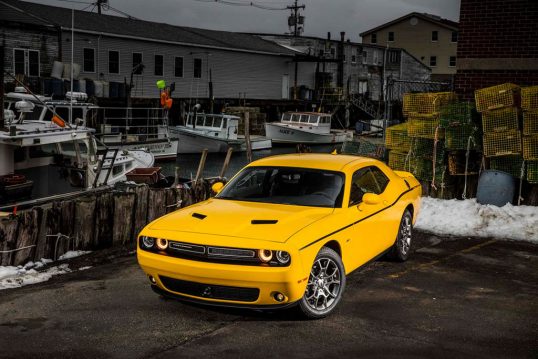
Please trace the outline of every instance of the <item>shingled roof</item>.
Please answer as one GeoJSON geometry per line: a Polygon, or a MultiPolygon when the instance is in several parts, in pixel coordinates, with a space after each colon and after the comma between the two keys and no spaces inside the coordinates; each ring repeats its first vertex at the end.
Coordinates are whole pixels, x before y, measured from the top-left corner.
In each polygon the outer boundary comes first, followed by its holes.
{"type": "MultiPolygon", "coordinates": [[[[158,41],[205,47],[218,48],[234,51],[240,51],[262,53],[275,55],[292,56],[296,53],[272,42],[264,40],[257,36],[241,33],[211,30],[179,26],[142,20],[75,10],[75,30],[89,31],[106,35],[133,38],[152,41],[158,41]]],[[[13,16],[13,10],[19,16],[14,20],[25,23],[31,21],[36,22],[36,17],[44,19],[52,25],[58,26],[69,31],[71,27],[71,9],[40,4],[25,1],[13,0],[0,0],[0,20],[8,19],[3,10],[8,8],[13,16]]]]}
{"type": "Polygon", "coordinates": [[[417,17],[426,21],[434,23],[452,30],[458,30],[459,26],[459,23],[446,19],[440,17],[436,15],[425,13],[412,12],[399,18],[376,27],[360,33],[361,37],[377,31],[410,18],[413,17],[417,17]]]}

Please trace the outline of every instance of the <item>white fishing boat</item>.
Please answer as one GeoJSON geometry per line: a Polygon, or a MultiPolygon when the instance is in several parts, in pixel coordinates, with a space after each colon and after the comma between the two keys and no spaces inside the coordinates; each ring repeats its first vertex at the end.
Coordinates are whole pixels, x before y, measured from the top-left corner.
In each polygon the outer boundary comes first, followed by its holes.
{"type": "Polygon", "coordinates": [[[27,115],[31,115],[35,105],[27,101],[19,101],[10,109],[4,111],[5,120],[0,129],[0,202],[8,202],[30,197],[35,198],[86,189],[127,180],[125,175],[133,169],[151,167],[155,161],[153,155],[146,151],[136,151],[100,150],[93,134],[94,130],[82,125],[72,126],[56,118],[52,121],[26,120],[27,115]],[[19,112],[18,117],[13,110],[19,112]]]}
{"type": "MultiPolygon", "coordinates": [[[[238,136],[239,117],[231,115],[221,114],[210,114],[200,113],[196,114],[196,119],[194,120],[195,115],[189,112],[185,126],[177,126],[171,128],[171,134],[179,139],[178,150],[178,154],[186,154],[199,153],[206,148],[210,152],[226,152],[228,148],[232,148],[236,151],[246,151],[246,142],[244,136],[238,136]]],[[[251,149],[255,150],[271,148],[272,144],[270,140],[261,136],[251,136],[251,149]]]]}
{"type": "Polygon", "coordinates": [[[330,144],[341,143],[352,138],[353,134],[351,131],[339,130],[331,130],[331,114],[309,112],[288,112],[283,114],[280,122],[265,123],[266,137],[271,139],[273,143],[292,144],[330,144]]]}
{"type": "Polygon", "coordinates": [[[99,124],[100,132],[94,135],[110,149],[130,150],[146,150],[152,153],[157,160],[174,159],[177,155],[177,139],[173,139],[169,134],[168,118],[163,108],[136,108],[114,107],[100,107],[91,103],[87,102],[87,94],[82,92],[68,92],[65,100],[53,100],[46,96],[28,94],[23,87],[18,87],[15,92],[7,93],[5,100],[7,109],[13,109],[14,104],[18,101],[26,101],[35,104],[35,109],[31,114],[27,114],[26,120],[50,122],[53,116],[53,112],[73,125],[79,125],[86,126],[99,124]]]}

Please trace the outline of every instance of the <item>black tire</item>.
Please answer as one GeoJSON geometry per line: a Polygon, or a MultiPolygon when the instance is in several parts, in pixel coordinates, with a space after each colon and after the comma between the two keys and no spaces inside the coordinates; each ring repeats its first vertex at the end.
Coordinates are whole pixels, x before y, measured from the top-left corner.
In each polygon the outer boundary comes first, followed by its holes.
{"type": "Polygon", "coordinates": [[[389,251],[387,257],[394,260],[402,262],[406,261],[409,257],[411,250],[413,242],[412,241],[412,230],[413,232],[412,223],[412,214],[410,210],[406,209],[402,217],[398,231],[397,237],[393,245],[389,251]]]}
{"type": "Polygon", "coordinates": [[[310,274],[304,296],[299,302],[298,307],[302,315],[309,319],[318,319],[323,318],[332,313],[340,301],[345,288],[346,282],[345,270],[340,257],[335,251],[327,247],[323,247],[317,255],[312,266],[311,274],[310,274]]]}

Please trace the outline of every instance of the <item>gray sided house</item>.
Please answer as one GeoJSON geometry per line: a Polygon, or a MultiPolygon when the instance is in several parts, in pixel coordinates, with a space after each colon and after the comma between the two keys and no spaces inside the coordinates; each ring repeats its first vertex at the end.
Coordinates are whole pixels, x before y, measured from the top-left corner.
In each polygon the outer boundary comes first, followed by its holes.
{"type": "Polygon", "coordinates": [[[298,85],[304,84],[312,89],[316,87],[323,96],[323,87],[336,88],[341,88],[341,93],[353,95],[362,95],[371,100],[377,101],[382,99],[383,83],[389,78],[418,81],[425,81],[430,79],[431,69],[423,64],[403,49],[397,48],[390,48],[347,41],[339,41],[314,37],[296,37],[284,35],[260,35],[263,39],[270,40],[311,57],[317,57],[310,62],[298,62],[298,85]]]}
{"type": "MultiPolygon", "coordinates": [[[[209,94],[209,79],[213,84],[213,97],[218,98],[236,98],[240,95],[252,99],[288,99],[293,69],[293,60],[296,52],[254,35],[190,28],[81,11],[74,11],[74,63],[81,65],[77,79],[121,83],[130,83],[132,73],[132,96],[142,98],[156,98],[160,95],[155,83],[163,78],[168,84],[175,82],[174,98],[207,98],[209,94]]],[[[40,61],[39,77],[51,76],[51,65],[54,60],[61,60],[65,63],[71,62],[71,9],[56,7],[15,0],[0,0],[2,28],[6,38],[6,52],[10,53],[15,46],[31,51],[39,51],[40,61]],[[3,20],[10,15],[3,10],[7,9],[20,15],[14,23],[5,24],[3,20]],[[29,24],[42,27],[43,31],[30,29],[29,24]],[[23,43],[19,38],[32,38],[23,43]]],[[[8,56],[5,67],[19,73],[20,66],[14,67],[8,56]]],[[[31,78],[37,73],[23,73],[31,78]]]]}

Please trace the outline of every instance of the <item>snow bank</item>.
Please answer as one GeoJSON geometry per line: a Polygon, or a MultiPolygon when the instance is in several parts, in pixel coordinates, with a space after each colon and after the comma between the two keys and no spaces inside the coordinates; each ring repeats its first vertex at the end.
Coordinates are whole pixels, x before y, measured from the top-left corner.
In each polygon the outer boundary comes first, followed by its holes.
{"type": "MultiPolygon", "coordinates": [[[[50,259],[41,259],[40,261],[27,263],[23,266],[0,266],[0,290],[4,289],[21,287],[27,285],[48,281],[53,276],[71,272],[67,263],[48,268],[42,271],[37,271],[37,270],[54,261],[50,259]]],[[[69,251],[59,257],[59,260],[63,260],[77,257],[89,253],[89,251],[69,251]]],[[[91,268],[92,267],[84,267],[80,270],[91,268]]]]}
{"type": "Polygon", "coordinates": [[[415,228],[440,235],[464,236],[469,237],[489,237],[503,239],[523,240],[538,243],[538,207],[532,206],[515,206],[508,204],[502,207],[477,204],[476,199],[462,200],[445,200],[423,197],[420,211],[415,228]]]}

